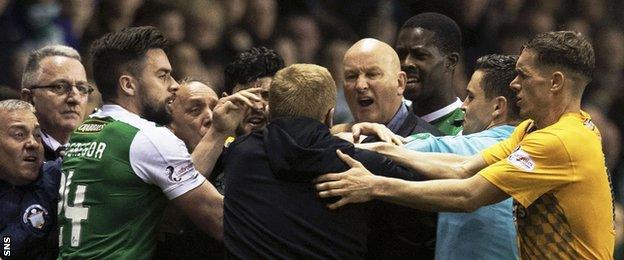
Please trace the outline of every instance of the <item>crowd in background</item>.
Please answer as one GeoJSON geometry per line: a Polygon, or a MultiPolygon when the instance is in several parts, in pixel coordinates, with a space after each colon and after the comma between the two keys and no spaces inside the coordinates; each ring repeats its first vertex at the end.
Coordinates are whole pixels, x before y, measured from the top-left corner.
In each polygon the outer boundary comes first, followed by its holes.
{"type": "MultiPolygon", "coordinates": [[[[21,75],[27,55],[32,50],[50,44],[64,44],[78,49],[89,64],[88,50],[92,41],[109,32],[136,25],[152,25],[158,27],[173,44],[169,52],[175,79],[191,77],[211,81],[218,94],[222,92],[225,84],[223,74],[226,65],[240,52],[255,46],[266,46],[277,50],[287,65],[295,63],[313,63],[323,65],[330,70],[339,88],[342,83],[342,58],[346,50],[358,39],[372,37],[393,45],[398,28],[410,16],[426,11],[440,12],[453,18],[460,25],[463,35],[463,57],[454,79],[458,96],[462,97],[476,58],[489,53],[518,54],[523,43],[538,33],[556,30],[572,30],[580,32],[592,40],[596,54],[596,68],[593,79],[584,96],[584,109],[590,113],[601,130],[607,163],[612,175],[616,196],[621,202],[624,197],[624,160],[621,160],[622,132],[624,128],[623,91],[619,91],[620,82],[624,81],[624,16],[624,2],[603,0],[488,0],[438,1],[346,0],[342,1],[316,0],[279,1],[275,0],[25,0],[15,1],[0,0],[0,72],[0,94],[4,97],[18,97],[21,75]]],[[[349,121],[349,112],[343,99],[337,110],[337,122],[349,121]]],[[[99,97],[95,94],[92,103],[97,104],[99,97]]]]}

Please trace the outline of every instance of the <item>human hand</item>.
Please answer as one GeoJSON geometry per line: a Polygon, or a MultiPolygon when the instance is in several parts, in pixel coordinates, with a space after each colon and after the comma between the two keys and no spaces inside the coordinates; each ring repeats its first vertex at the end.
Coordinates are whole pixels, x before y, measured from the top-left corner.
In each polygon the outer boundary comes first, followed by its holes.
{"type": "Polygon", "coordinates": [[[251,109],[261,109],[265,104],[260,96],[261,88],[251,88],[239,91],[231,95],[224,95],[218,102],[213,111],[213,118],[212,127],[218,132],[230,134],[233,133],[236,128],[251,109]]]}
{"type": "Polygon", "coordinates": [[[371,200],[375,181],[377,177],[369,171],[358,161],[338,150],[336,155],[351,167],[349,170],[339,173],[331,173],[323,175],[315,179],[316,187],[319,197],[324,198],[340,196],[341,197],[337,202],[327,205],[331,209],[336,209],[350,203],[359,203],[371,200]]]}
{"type": "Polygon", "coordinates": [[[404,142],[404,138],[400,136],[395,134],[389,129],[385,125],[376,123],[366,122],[361,122],[353,125],[351,129],[353,136],[353,140],[360,140],[360,135],[372,135],[376,136],[383,142],[401,146],[404,142]]]}

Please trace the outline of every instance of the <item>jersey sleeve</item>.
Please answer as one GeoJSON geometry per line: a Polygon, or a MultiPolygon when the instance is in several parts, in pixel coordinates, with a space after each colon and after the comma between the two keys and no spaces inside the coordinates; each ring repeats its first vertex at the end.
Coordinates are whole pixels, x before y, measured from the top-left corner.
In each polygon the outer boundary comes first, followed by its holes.
{"type": "Polygon", "coordinates": [[[511,154],[520,142],[527,131],[532,125],[532,121],[526,120],[516,127],[514,131],[510,137],[496,144],[491,146],[480,153],[482,157],[489,166],[497,162],[502,160],[511,154]]]}
{"type": "Polygon", "coordinates": [[[567,150],[560,138],[553,134],[544,132],[542,133],[534,133],[522,140],[518,147],[505,158],[481,170],[479,174],[496,186],[511,196],[526,207],[530,206],[536,199],[549,191],[571,182],[575,181],[574,167],[567,150]]]}
{"type": "Polygon", "coordinates": [[[205,177],[198,172],[193,165],[191,157],[184,143],[179,139],[169,130],[163,127],[159,127],[139,131],[136,135],[131,144],[129,157],[132,169],[138,177],[148,184],[153,184],[158,186],[170,200],[175,198],[199,186],[205,181],[205,177]]]}

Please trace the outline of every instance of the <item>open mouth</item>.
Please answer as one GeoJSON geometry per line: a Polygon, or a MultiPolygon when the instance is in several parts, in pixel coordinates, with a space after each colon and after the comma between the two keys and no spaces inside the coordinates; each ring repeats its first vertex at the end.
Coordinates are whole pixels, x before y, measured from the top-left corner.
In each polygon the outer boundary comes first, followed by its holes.
{"type": "Polygon", "coordinates": [[[23,160],[27,162],[35,162],[37,161],[37,157],[35,156],[26,156],[23,160]]]}
{"type": "Polygon", "coordinates": [[[247,123],[255,127],[255,126],[259,126],[264,124],[265,121],[263,117],[250,117],[247,121],[247,123]]]}
{"type": "Polygon", "coordinates": [[[172,104],[176,97],[175,93],[174,95],[172,95],[165,100],[168,105],[172,104]]]}
{"type": "Polygon", "coordinates": [[[367,107],[373,104],[374,102],[374,100],[370,98],[366,97],[365,98],[361,98],[358,100],[358,104],[362,107],[367,107]]]}

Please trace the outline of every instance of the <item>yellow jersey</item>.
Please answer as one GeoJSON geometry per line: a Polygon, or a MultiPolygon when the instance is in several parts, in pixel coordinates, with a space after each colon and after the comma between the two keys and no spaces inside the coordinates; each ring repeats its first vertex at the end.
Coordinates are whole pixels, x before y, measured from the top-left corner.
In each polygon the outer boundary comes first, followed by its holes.
{"type": "Polygon", "coordinates": [[[514,198],[515,202],[514,212],[521,255],[523,259],[612,259],[613,255],[615,235],[611,186],[604,160],[599,132],[588,114],[582,111],[578,113],[566,113],[554,124],[542,129],[535,129],[532,120],[526,120],[517,127],[511,137],[485,150],[481,154],[489,166],[478,172],[487,180],[514,198]]]}

